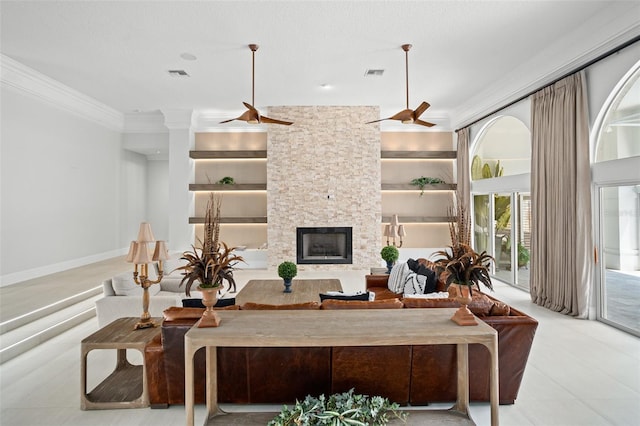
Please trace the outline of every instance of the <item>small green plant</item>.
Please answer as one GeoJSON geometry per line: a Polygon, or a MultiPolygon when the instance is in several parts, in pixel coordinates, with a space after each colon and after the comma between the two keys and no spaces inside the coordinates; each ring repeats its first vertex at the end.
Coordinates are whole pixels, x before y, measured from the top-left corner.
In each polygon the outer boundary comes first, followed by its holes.
{"type": "Polygon", "coordinates": [[[234,184],[235,182],[233,177],[225,176],[216,183],[220,184],[224,184],[222,185],[230,184],[234,184]]]}
{"type": "Polygon", "coordinates": [[[445,183],[442,179],[422,176],[420,178],[416,178],[411,181],[410,184],[414,186],[418,186],[421,191],[420,196],[423,196],[425,186],[429,184],[436,184],[445,183]]]}
{"type": "Polygon", "coordinates": [[[388,246],[383,247],[380,253],[382,259],[389,263],[393,263],[397,261],[399,257],[399,253],[398,249],[394,246],[390,245],[386,245],[388,246]]]}
{"type": "Polygon", "coordinates": [[[293,278],[297,275],[297,267],[295,263],[289,261],[285,261],[278,265],[278,275],[284,280],[289,280],[293,278]]]}
{"type": "Polygon", "coordinates": [[[291,409],[285,405],[279,414],[266,425],[269,426],[368,426],[382,426],[388,424],[390,415],[404,421],[408,414],[402,411],[397,403],[391,403],[388,399],[378,396],[370,397],[366,395],[354,394],[352,389],[347,392],[339,394],[333,394],[326,398],[323,394],[318,397],[307,396],[302,402],[298,401],[291,409]]]}

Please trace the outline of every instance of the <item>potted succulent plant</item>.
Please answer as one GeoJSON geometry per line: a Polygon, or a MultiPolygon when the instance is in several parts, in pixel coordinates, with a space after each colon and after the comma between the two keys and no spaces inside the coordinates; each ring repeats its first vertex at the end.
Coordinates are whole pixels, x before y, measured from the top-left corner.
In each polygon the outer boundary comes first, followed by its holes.
{"type": "Polygon", "coordinates": [[[440,257],[434,261],[437,273],[441,276],[446,277],[446,283],[449,288],[450,295],[458,300],[462,306],[456,313],[452,319],[461,325],[477,325],[475,319],[466,306],[471,302],[473,287],[480,291],[479,283],[481,283],[491,290],[493,289],[489,272],[489,267],[494,258],[485,252],[479,253],[475,252],[469,245],[462,243],[449,246],[448,250],[442,250],[433,254],[440,257]],[[456,287],[450,288],[452,283],[456,287]]]}
{"type": "Polygon", "coordinates": [[[398,403],[391,403],[388,399],[378,396],[370,397],[366,395],[354,394],[354,389],[347,392],[338,394],[333,394],[328,397],[321,395],[317,397],[308,396],[302,401],[296,401],[295,405],[290,408],[285,405],[279,414],[269,422],[267,426],[310,426],[331,425],[339,426],[366,425],[379,426],[388,424],[390,418],[398,418],[404,421],[408,413],[401,411],[398,403]]]}
{"type": "Polygon", "coordinates": [[[185,251],[181,258],[186,264],[176,269],[184,271],[180,286],[185,285],[185,292],[189,297],[192,284],[197,283],[198,289],[203,295],[203,303],[206,309],[199,324],[200,327],[215,326],[219,325],[219,319],[213,309],[217,299],[216,294],[223,286],[225,280],[235,287],[232,274],[234,265],[238,262],[243,261],[242,257],[233,254],[234,248],[219,240],[220,226],[220,213],[221,201],[212,191],[205,211],[204,234],[202,239],[198,238],[201,248],[193,246],[191,251],[185,251]]]}
{"type": "Polygon", "coordinates": [[[285,288],[284,293],[291,293],[291,282],[293,278],[297,275],[297,267],[295,263],[289,261],[285,261],[280,263],[278,267],[278,275],[283,279],[285,288]]]}
{"type": "Polygon", "coordinates": [[[391,270],[394,264],[399,258],[399,252],[396,247],[391,245],[386,245],[388,246],[383,247],[380,253],[383,260],[385,260],[387,267],[387,273],[391,274],[391,270]]]}

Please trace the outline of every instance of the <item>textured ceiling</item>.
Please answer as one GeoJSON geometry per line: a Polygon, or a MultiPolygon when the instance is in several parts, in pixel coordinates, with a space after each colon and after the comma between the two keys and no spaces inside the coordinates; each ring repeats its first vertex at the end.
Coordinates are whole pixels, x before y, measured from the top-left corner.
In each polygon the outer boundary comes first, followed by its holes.
{"type": "Polygon", "coordinates": [[[639,34],[640,2],[582,1],[267,1],[139,1],[117,2],[89,1],[1,1],[1,53],[124,113],[180,108],[205,110],[221,117],[233,117],[243,110],[242,101],[251,102],[251,53],[246,44],[255,43],[261,45],[256,55],[256,106],[263,109],[270,105],[379,105],[383,117],[405,108],[404,54],[400,46],[404,43],[414,44],[409,54],[410,109],[425,100],[433,106],[421,117],[452,129],[564,72],[601,52],[597,50],[639,34]],[[184,69],[191,77],[178,78],[168,75],[169,69],[184,69]],[[365,77],[366,69],[385,69],[383,77],[365,77]],[[197,56],[197,61],[181,59],[183,52],[197,56]]]}

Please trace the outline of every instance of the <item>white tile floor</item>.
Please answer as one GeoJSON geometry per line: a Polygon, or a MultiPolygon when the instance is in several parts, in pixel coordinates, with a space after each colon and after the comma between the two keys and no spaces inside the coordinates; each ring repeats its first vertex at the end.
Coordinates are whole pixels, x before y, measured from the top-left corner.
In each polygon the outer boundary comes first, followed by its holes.
{"type": "MultiPolygon", "coordinates": [[[[500,406],[500,424],[508,426],[549,425],[640,425],[640,339],[598,322],[572,319],[531,304],[528,294],[496,282],[496,297],[533,316],[540,322],[517,401],[513,406],[500,406]]],[[[80,411],[80,340],[98,329],[95,318],[0,366],[0,424],[4,426],[59,425],[116,425],[120,426],[147,425],[177,425],[185,423],[184,408],[176,405],[165,410],[138,409],[122,410],[80,411]]],[[[109,351],[93,351],[89,361],[89,388],[94,385],[113,368],[115,354],[109,351]]],[[[363,270],[339,274],[346,290],[360,289],[363,285],[363,270]]],[[[489,404],[472,404],[472,416],[478,425],[489,425],[489,404]]],[[[196,411],[196,424],[204,424],[205,406],[197,406],[196,411]]],[[[242,271],[257,278],[273,277],[272,273],[257,271],[242,271]]],[[[301,271],[300,278],[318,276],[331,277],[326,273],[301,271]]],[[[247,282],[241,277],[238,282],[247,282]]],[[[226,407],[231,410],[238,407],[226,407]]]]}

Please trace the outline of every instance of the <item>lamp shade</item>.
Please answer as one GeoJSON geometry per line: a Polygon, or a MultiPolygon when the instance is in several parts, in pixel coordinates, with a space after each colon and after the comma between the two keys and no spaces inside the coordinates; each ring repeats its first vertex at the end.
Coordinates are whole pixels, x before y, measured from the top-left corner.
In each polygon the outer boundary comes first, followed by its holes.
{"type": "Polygon", "coordinates": [[[390,237],[390,225],[385,225],[384,232],[383,231],[383,236],[388,237],[390,237]]]}
{"type": "Polygon", "coordinates": [[[163,261],[169,259],[169,254],[166,245],[165,241],[156,241],[155,246],[155,248],[153,256],[153,261],[163,261]]]}
{"type": "Polygon", "coordinates": [[[398,228],[398,235],[399,237],[403,237],[407,235],[406,234],[405,230],[404,225],[399,225],[398,228]]]}
{"type": "Polygon", "coordinates": [[[392,219],[390,224],[395,227],[397,227],[399,224],[398,215],[393,215],[392,219]]]}
{"type": "Polygon", "coordinates": [[[137,251],[138,245],[139,244],[135,241],[131,241],[129,251],[126,257],[126,262],[131,263],[133,262],[137,251]]]}
{"type": "Polygon", "coordinates": [[[147,264],[152,262],[152,258],[148,248],[148,244],[143,242],[137,242],[137,249],[133,259],[133,263],[138,264],[147,264]]]}
{"type": "Polygon", "coordinates": [[[155,239],[152,232],[150,223],[146,222],[141,222],[139,232],[137,240],[139,242],[150,242],[155,241],[155,239]]]}

